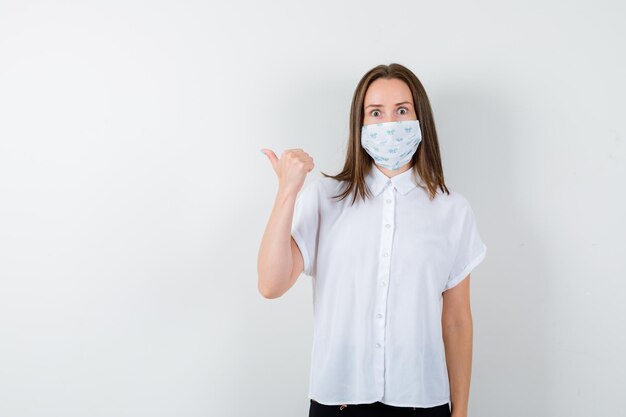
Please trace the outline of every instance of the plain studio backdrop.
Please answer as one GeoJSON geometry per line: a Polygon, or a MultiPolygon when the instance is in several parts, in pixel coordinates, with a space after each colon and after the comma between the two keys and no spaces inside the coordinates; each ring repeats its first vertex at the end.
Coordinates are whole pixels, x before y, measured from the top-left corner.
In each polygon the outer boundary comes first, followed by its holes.
{"type": "Polygon", "coordinates": [[[2,417],[199,416],[304,416],[308,411],[308,382],[312,335],[312,284],[305,275],[280,299],[265,300],[257,290],[257,253],[277,189],[277,178],[261,149],[303,148],[317,163],[308,178],[339,171],[345,158],[351,96],[361,75],[378,64],[401,63],[416,72],[429,94],[438,130],[446,183],[469,199],[489,255],[471,275],[474,343],[469,417],[620,415],[625,407],[619,399],[626,384],[625,332],[626,248],[625,29],[623,1],[415,1],[276,2],[126,1],[3,1],[0,6],[0,411],[2,417]]]}

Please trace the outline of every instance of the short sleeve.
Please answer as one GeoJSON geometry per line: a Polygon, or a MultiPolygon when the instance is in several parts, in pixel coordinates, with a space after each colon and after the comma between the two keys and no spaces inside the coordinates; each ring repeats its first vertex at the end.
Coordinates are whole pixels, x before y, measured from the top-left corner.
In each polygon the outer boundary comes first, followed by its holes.
{"type": "Polygon", "coordinates": [[[320,212],[319,179],[315,179],[304,186],[297,195],[294,210],[293,220],[291,230],[291,235],[298,246],[302,255],[304,263],[303,273],[309,276],[314,276],[316,271],[315,266],[317,255],[320,219],[320,212]]]}
{"type": "Polygon", "coordinates": [[[463,199],[465,203],[460,215],[456,230],[457,241],[456,244],[456,250],[450,274],[443,292],[455,286],[459,283],[477,266],[485,259],[487,247],[481,239],[473,210],[467,201],[463,199]]]}

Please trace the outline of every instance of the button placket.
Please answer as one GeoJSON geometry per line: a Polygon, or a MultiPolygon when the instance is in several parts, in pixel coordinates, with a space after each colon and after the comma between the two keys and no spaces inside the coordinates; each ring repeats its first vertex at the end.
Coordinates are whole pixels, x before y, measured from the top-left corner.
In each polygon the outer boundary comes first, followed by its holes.
{"type": "Polygon", "coordinates": [[[386,310],[388,294],[393,236],[394,230],[395,200],[395,188],[389,180],[383,192],[380,246],[380,251],[378,275],[378,287],[376,301],[376,314],[374,330],[374,335],[375,363],[377,386],[379,390],[379,396],[382,396],[384,392],[384,364],[386,321],[386,310]]]}

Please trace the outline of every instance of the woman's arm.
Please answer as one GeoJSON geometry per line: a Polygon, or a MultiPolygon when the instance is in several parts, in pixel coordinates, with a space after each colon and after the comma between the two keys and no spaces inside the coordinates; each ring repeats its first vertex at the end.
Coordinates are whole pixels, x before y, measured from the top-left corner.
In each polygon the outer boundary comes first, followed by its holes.
{"type": "Polygon", "coordinates": [[[470,304],[469,282],[470,276],[468,275],[461,282],[443,293],[442,329],[450,387],[451,399],[451,417],[467,417],[471,371],[473,327],[470,304]]]}
{"type": "Polygon", "coordinates": [[[304,261],[301,253],[291,234],[291,230],[298,192],[302,189],[306,176],[314,167],[313,158],[301,149],[285,150],[279,159],[272,150],[262,151],[269,159],[278,178],[278,190],[272,211],[262,238],[258,254],[257,268],[258,272],[258,290],[265,298],[277,298],[287,291],[294,283],[304,268],[304,261]]]}
{"type": "Polygon", "coordinates": [[[303,270],[303,259],[298,247],[291,236],[291,226],[294,212],[294,208],[297,192],[279,190],[262,239],[258,255],[258,290],[266,298],[277,298],[286,292],[294,283],[303,270]]]}

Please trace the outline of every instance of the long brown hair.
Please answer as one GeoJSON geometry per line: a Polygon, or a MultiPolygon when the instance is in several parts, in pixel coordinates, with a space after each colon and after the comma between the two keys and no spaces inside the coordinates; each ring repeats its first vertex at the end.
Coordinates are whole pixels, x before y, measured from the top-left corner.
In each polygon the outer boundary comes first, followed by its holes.
{"type": "Polygon", "coordinates": [[[403,81],[407,84],[411,91],[417,118],[420,124],[422,139],[411,160],[412,175],[420,187],[427,191],[431,200],[435,197],[438,188],[449,194],[449,190],[445,185],[439,147],[432,111],[428,97],[423,86],[414,73],[407,68],[397,63],[393,63],[389,65],[378,65],[366,73],[359,82],[353,96],[350,114],[350,127],[347,152],[344,166],[341,172],[335,175],[331,175],[321,172],[325,177],[346,182],[346,187],[340,194],[333,197],[342,200],[353,193],[352,205],[359,194],[364,199],[372,195],[366,185],[365,178],[370,169],[375,169],[373,160],[361,145],[361,128],[364,119],[363,108],[365,95],[370,84],[378,78],[390,79],[395,78],[403,81]]]}

